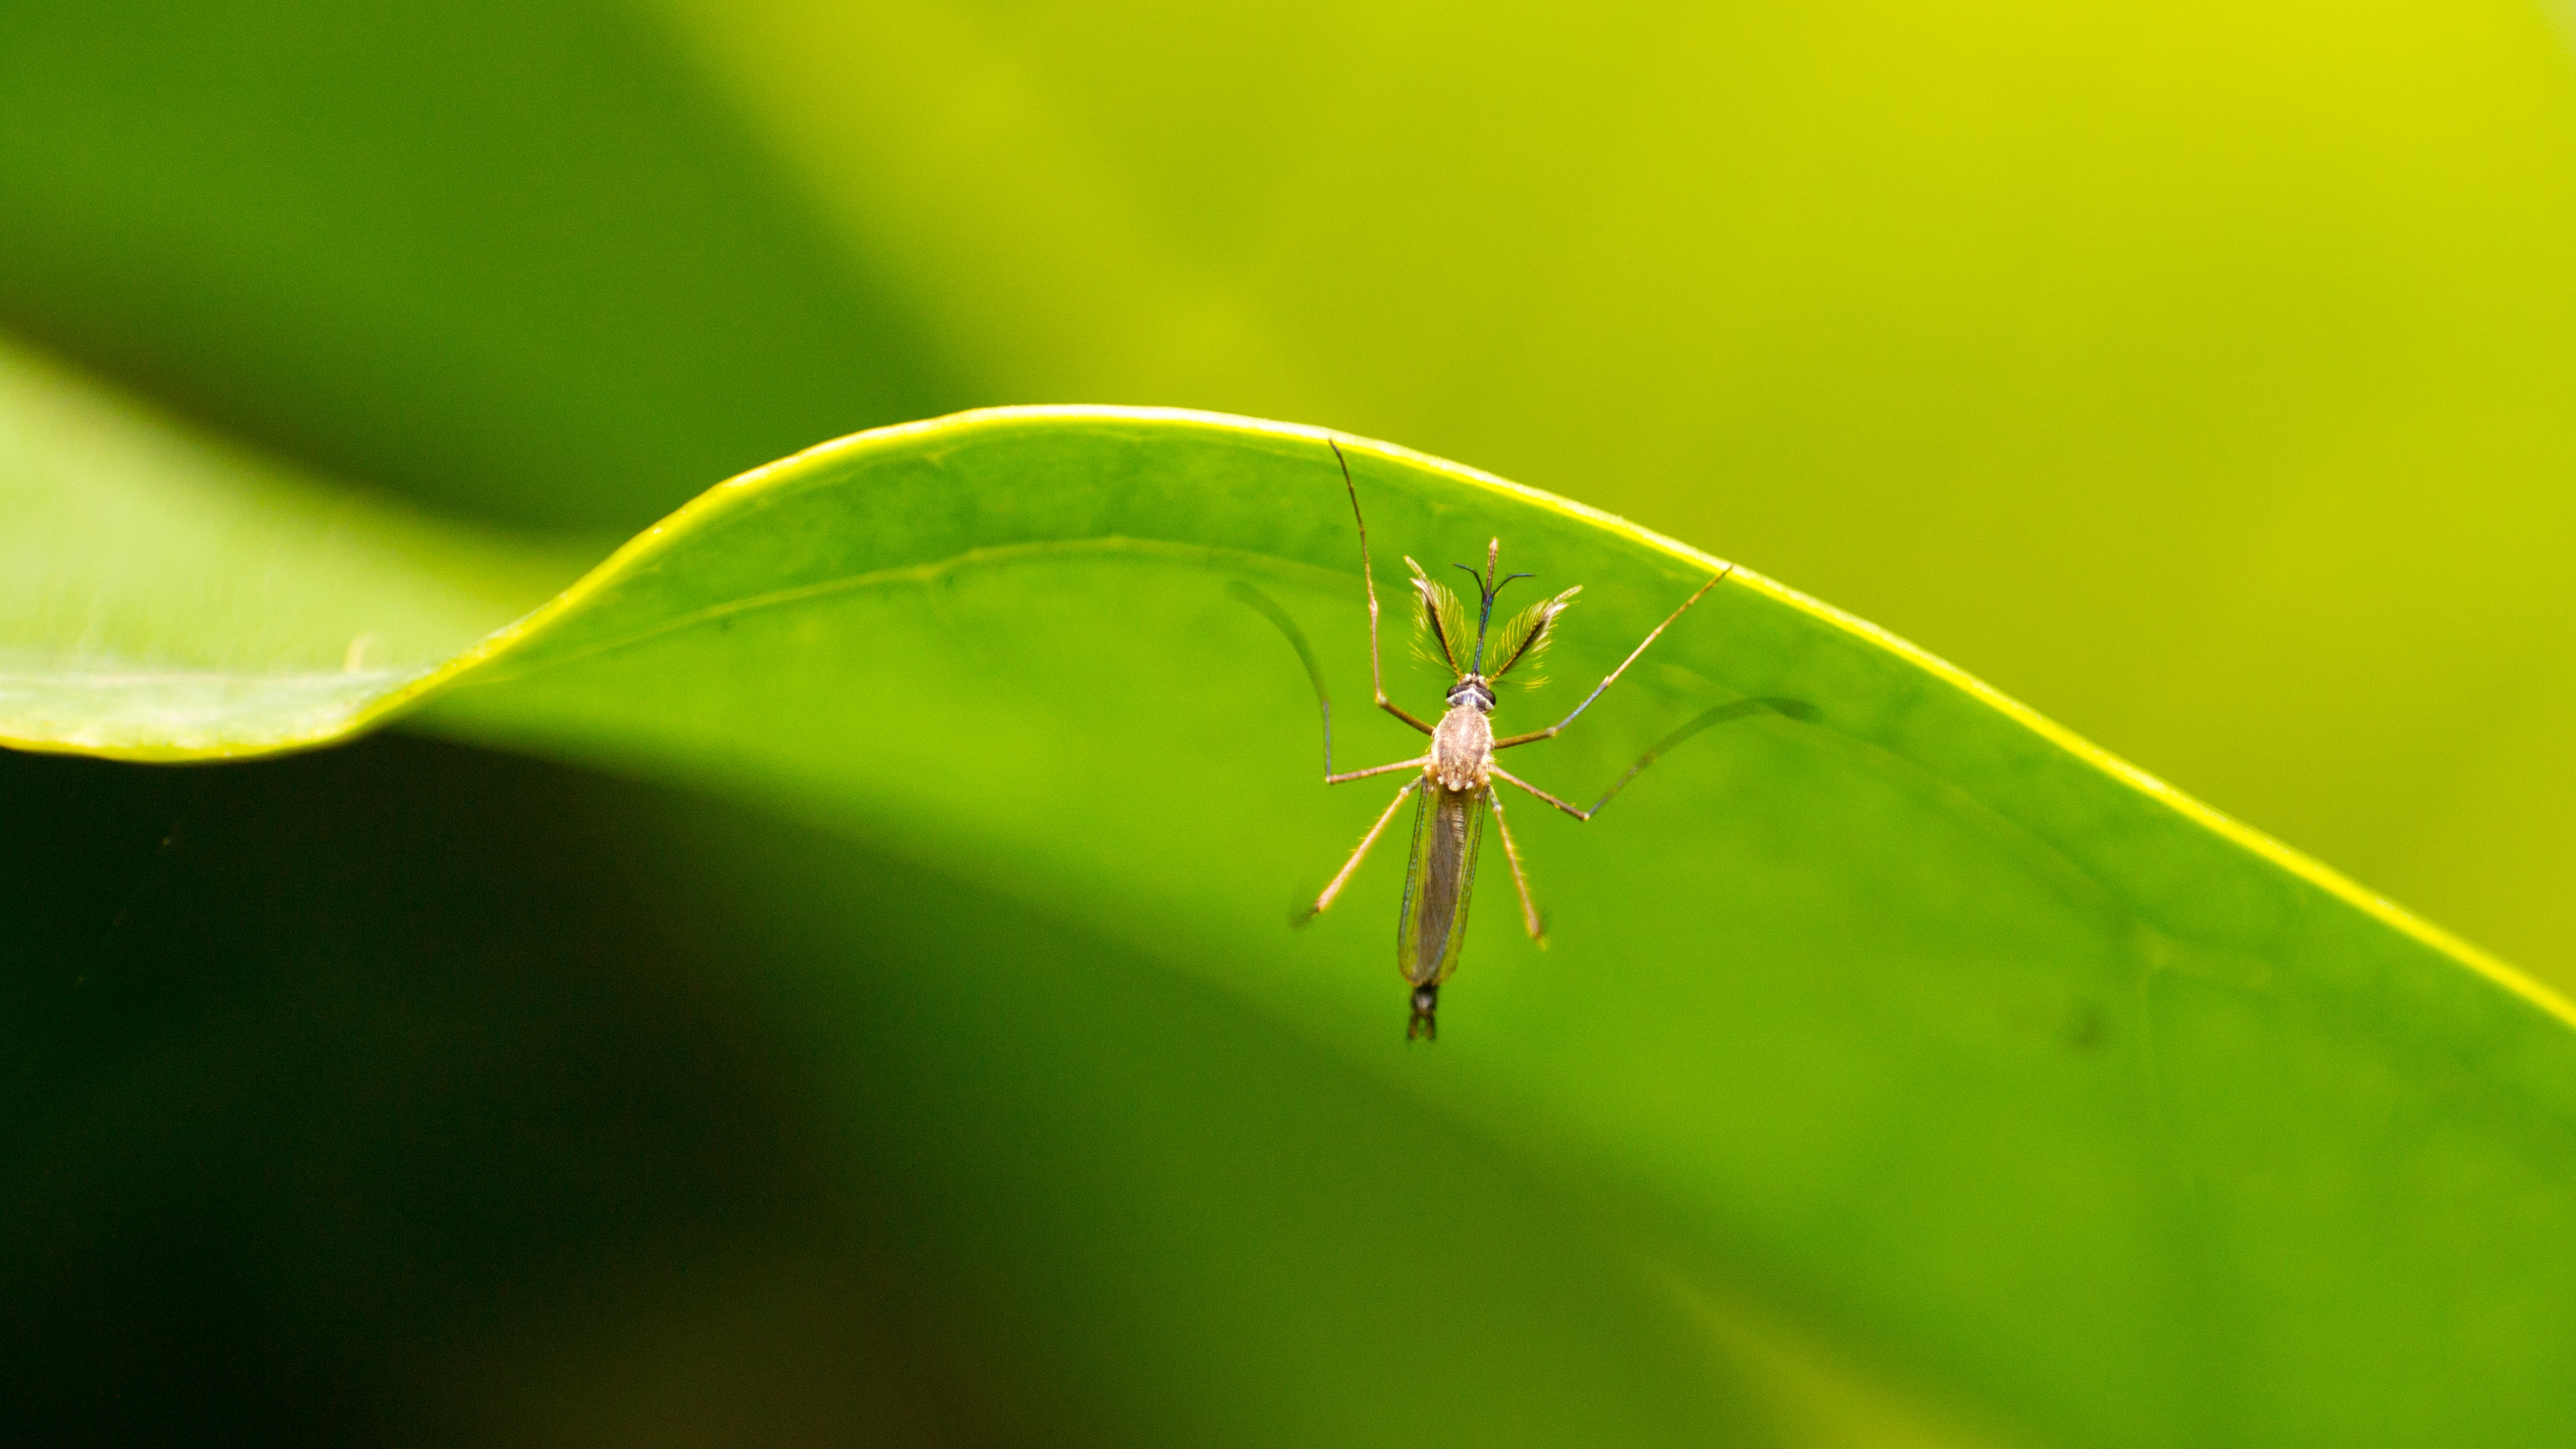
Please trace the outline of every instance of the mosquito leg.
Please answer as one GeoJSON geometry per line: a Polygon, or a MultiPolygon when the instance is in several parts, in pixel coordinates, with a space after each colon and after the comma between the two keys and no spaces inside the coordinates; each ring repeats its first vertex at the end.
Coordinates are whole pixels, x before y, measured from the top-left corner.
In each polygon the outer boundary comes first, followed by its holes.
{"type": "Polygon", "coordinates": [[[1488,797],[1494,811],[1495,823],[1504,845],[1507,858],[1523,910],[1525,927],[1532,942],[1544,951],[1547,945],[1542,917],[1535,904],[1528,884],[1521,855],[1507,824],[1499,792],[1488,791],[1488,797]]]}
{"type": "Polygon", "coordinates": [[[1342,783],[1410,768],[1417,769],[1428,763],[1431,758],[1427,756],[1338,774],[1327,774],[1324,781],[1327,785],[1342,783]]]}
{"type": "Polygon", "coordinates": [[[1734,565],[1728,564],[1720,573],[1704,584],[1641,641],[1627,658],[1563,719],[1544,729],[1495,741],[1492,748],[1499,750],[1554,737],[1571,724],[1674,622],[1719,583],[1731,575],[1734,565]]]}
{"type": "Polygon", "coordinates": [[[1493,776],[1528,792],[1538,799],[1572,816],[1580,821],[1589,821],[1593,812],[1576,806],[1545,791],[1497,767],[1490,767],[1493,776]]]}
{"type": "Polygon", "coordinates": [[[1347,883],[1403,804],[1421,784],[1424,777],[1417,775],[1405,784],[1365,835],[1355,850],[1300,921],[1309,920],[1327,909],[1347,883]]]}
{"type": "Polygon", "coordinates": [[[1736,701],[1711,709],[1683,724],[1652,746],[1588,808],[1579,809],[1495,767],[1492,773],[1585,822],[1597,815],[1620,790],[1662,755],[1708,727],[1756,713],[1770,712],[1801,721],[1813,721],[1818,715],[1813,706],[1793,699],[1756,698],[1736,701]]]}
{"type": "Polygon", "coordinates": [[[1372,677],[1376,705],[1426,735],[1433,733],[1433,727],[1393,702],[1384,690],[1379,644],[1380,607],[1374,591],[1365,523],[1347,462],[1336,441],[1328,439],[1328,443],[1341,467],[1358,529],[1363,563],[1363,578],[1369,612],[1372,677]]]}

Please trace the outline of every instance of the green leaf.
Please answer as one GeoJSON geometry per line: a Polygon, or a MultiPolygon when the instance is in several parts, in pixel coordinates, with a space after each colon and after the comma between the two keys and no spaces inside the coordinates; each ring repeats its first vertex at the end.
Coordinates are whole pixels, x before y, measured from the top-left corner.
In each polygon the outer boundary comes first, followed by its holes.
{"type": "Polygon", "coordinates": [[[25,352],[0,345],[0,580],[0,743],[151,758],[216,758],[332,738],[359,725],[486,633],[534,606],[579,573],[583,562],[566,551],[368,501],[161,419],[25,352]]]}
{"type": "MultiPolygon", "coordinates": [[[[1398,882],[1383,858],[1311,929],[1286,926],[1378,811],[1383,791],[1318,785],[1317,719],[1296,651],[1232,586],[1249,581],[1299,623],[1335,693],[1341,766],[1405,758],[1419,737],[1365,708],[1368,654],[1348,506],[1319,430],[1176,411],[1009,409],[878,431],[812,450],[715,488],[525,619],[321,725],[279,707],[310,658],[220,660],[228,699],[154,741],[167,716],[84,681],[103,661],[63,630],[8,641],[25,679],[104,753],[197,754],[321,744],[406,701],[416,728],[714,791],[1013,899],[1297,1047],[1160,1047],[1205,1025],[1169,1022],[1107,966],[1090,1005],[1038,943],[953,957],[949,1027],[888,1049],[935,1051],[993,1009],[1008,1063],[1045,1062],[1043,1096],[1169,1104],[1219,1070],[1290,1120],[1354,1124],[1380,1112],[1451,1124],[1551,1190],[1602,1203],[1615,1249],[1688,1302],[1761,1304],[1754,1317],[2019,1435],[2086,1443],[2551,1440],[2575,1428],[2576,1271],[2558,1250],[2576,1191],[2576,1037],[2557,998],[2312,863],[2195,805],[1904,643],[1740,568],[1676,625],[1574,730],[1511,761],[1538,784],[1582,796],[1682,719],[1735,699],[1796,699],[1813,719],[1764,712],[1703,734],[1650,770],[1594,825],[1512,806],[1555,949],[1534,952],[1492,878],[1434,1050],[1408,1049],[1386,946],[1398,882]]],[[[1505,702],[1501,724],[1550,720],[1721,563],[1610,517],[1400,448],[1345,440],[1380,558],[1477,559],[1488,536],[1546,588],[1585,587],[1555,646],[1556,685],[1505,702]]],[[[959,908],[912,889],[841,894],[830,863],[713,869],[693,888],[832,949],[926,930],[959,908]]],[[[1479,1194],[1426,1175],[1417,1201],[1392,1190],[1417,1152],[1348,1168],[1371,1199],[1414,1201],[1419,1219],[1385,1223],[1390,1293],[1479,1194]]],[[[1204,1140],[1214,1182],[1253,1191],[1259,1163],[1223,1167],[1225,1114],[1124,1129],[1110,1110],[1043,1140],[1116,1158],[1131,1141],[1204,1140]]],[[[1389,653],[1391,692],[1430,709],[1438,681],[1389,653]]],[[[151,578],[102,578],[95,599],[150,614],[151,578]]],[[[1230,1333],[1279,1287],[1209,1307],[1208,1333],[1230,1333]]]]}
{"type": "Polygon", "coordinates": [[[335,1413],[473,1442],[696,1437],[774,1442],[956,1442],[966,1426],[1009,1443],[1319,1443],[1384,1432],[1412,1443],[1813,1443],[1782,1428],[1895,1420],[1941,1444],[1944,1418],[1738,1295],[1678,1280],[1582,1185],[1553,1183],[1500,1145],[1227,994],[989,892],[814,832],[491,754],[387,740],[218,772],[110,771],[92,762],[0,758],[0,889],[17,961],[46,964],[49,927],[75,938],[84,990],[12,972],[0,1040],[17,1075],[0,1126],[0,1273],[15,1424],[53,1440],[106,1426],[252,1439],[312,1407],[259,1392],[280,1380],[394,1386],[335,1413]],[[137,1383],[134,1325],[231,1326],[137,1383]],[[82,815],[142,817],[139,872],[82,815]]]}

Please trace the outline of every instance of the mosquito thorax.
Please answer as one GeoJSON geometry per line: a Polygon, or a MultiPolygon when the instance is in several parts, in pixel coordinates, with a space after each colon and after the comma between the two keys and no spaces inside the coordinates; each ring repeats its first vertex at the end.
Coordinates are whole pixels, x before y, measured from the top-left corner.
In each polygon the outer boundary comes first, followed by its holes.
{"type": "Polygon", "coordinates": [[[1493,706],[1493,694],[1478,680],[1471,676],[1449,691],[1450,706],[1432,732],[1430,751],[1424,762],[1425,773],[1442,787],[1454,792],[1481,790],[1486,786],[1491,771],[1494,739],[1487,713],[1493,706]]]}

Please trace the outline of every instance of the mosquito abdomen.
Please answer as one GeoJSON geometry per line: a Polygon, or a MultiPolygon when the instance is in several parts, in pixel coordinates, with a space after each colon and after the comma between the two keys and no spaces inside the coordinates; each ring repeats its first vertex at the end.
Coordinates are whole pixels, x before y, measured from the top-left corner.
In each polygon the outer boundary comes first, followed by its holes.
{"type": "Polygon", "coordinates": [[[1415,985],[1437,985],[1456,969],[1472,892],[1474,867],[1484,813],[1484,788],[1453,790],[1436,781],[1426,781],[1418,808],[1413,855],[1407,881],[1405,912],[1399,931],[1399,969],[1415,985]]]}

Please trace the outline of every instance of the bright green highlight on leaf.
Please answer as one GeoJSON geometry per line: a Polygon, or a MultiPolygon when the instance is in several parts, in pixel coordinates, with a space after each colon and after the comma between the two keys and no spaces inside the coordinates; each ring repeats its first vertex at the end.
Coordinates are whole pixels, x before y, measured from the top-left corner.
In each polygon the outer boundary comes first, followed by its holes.
{"type": "Polygon", "coordinates": [[[380,712],[384,702],[550,593],[579,568],[563,554],[358,498],[290,474],[114,400],[19,350],[0,347],[0,589],[1,743],[145,758],[204,758],[263,751],[335,738],[380,712]]]}
{"type": "MultiPolygon", "coordinates": [[[[394,566],[335,577],[289,527],[253,556],[299,622],[252,646],[190,632],[219,589],[172,568],[113,572],[100,515],[65,506],[50,593],[120,622],[95,645],[69,603],[10,613],[14,741],[168,759],[321,744],[405,705],[420,728],[722,791],[1015,896],[1181,973],[1557,1181],[1623,1203],[1623,1243],[1688,1302],[1756,1302],[1888,1375],[2046,1440],[2111,1444],[2555,1437],[2576,1427],[2563,1346],[2576,1340],[2576,1278],[2559,1242],[2576,1190],[2576,1040],[2563,1003],[2320,868],[2183,800],[1897,640],[1738,569],[1564,738],[1515,754],[1516,773],[1585,799],[1676,722],[1736,698],[1796,698],[1815,718],[1747,717],[1691,740],[1587,827],[1511,802],[1556,949],[1530,951],[1488,878],[1436,1051],[1404,1050],[1393,937],[1395,866],[1383,859],[1313,928],[1285,926],[1394,787],[1321,787],[1313,700],[1295,652],[1231,586],[1249,580],[1298,619],[1336,693],[1344,765],[1404,758],[1419,738],[1366,709],[1365,626],[1349,512],[1321,430],[1174,411],[1007,409],[876,431],[811,450],[714,489],[527,617],[469,645],[464,636],[508,591],[443,595],[394,566]],[[407,621],[458,652],[309,701],[332,644],[407,621]],[[156,652],[208,682],[185,706],[98,682],[156,652]],[[2420,1333],[2430,1319],[2498,1330],[2420,1333]]],[[[1498,728],[1549,721],[1721,562],[1578,506],[1398,448],[1346,441],[1389,597],[1403,598],[1398,554],[1439,570],[1501,537],[1504,567],[1585,592],[1558,625],[1548,689],[1505,695],[1498,728]]],[[[954,960],[960,1001],[1014,992],[1010,952],[954,960]]],[[[780,867],[780,911],[831,909],[831,879],[780,867]]],[[[1437,1245],[1448,1205],[1430,1200],[1388,1240],[1437,1245]]],[[[1437,677],[1400,665],[1389,687],[1429,709],[1437,677]]],[[[1092,1073],[1043,1020],[1010,1029],[1092,1073]]]]}

